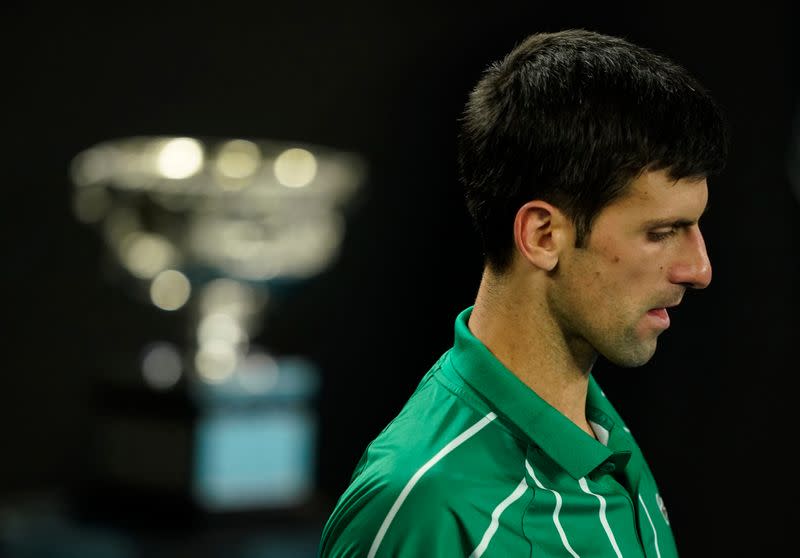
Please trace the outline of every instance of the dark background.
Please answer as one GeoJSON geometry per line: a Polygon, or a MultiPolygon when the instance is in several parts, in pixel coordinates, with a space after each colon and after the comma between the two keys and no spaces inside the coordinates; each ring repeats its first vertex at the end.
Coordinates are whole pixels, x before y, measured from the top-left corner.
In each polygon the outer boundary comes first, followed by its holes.
{"type": "Polygon", "coordinates": [[[180,315],[167,318],[133,300],[99,273],[103,256],[99,234],[74,220],[70,208],[69,160],[78,152],[102,140],[131,135],[152,134],[274,138],[317,143],[360,152],[370,164],[364,199],[352,216],[337,263],[276,306],[260,340],[278,353],[309,355],[323,369],[317,478],[320,518],[330,511],[367,442],[390,420],[437,357],[451,345],[455,314],[473,302],[482,269],[477,244],[463,208],[455,170],[456,120],[468,93],[483,69],[531,32],[579,27],[620,35],[672,58],[689,69],[717,98],[731,122],[732,152],[726,173],[710,182],[711,209],[703,224],[715,278],[706,292],[690,294],[661,338],[656,356],[644,368],[625,370],[600,361],[595,374],[638,438],[662,490],[682,556],[766,556],[789,548],[797,515],[796,460],[787,453],[795,443],[797,354],[800,213],[787,166],[798,99],[798,45],[793,8],[762,3],[723,14],[662,4],[609,9],[564,3],[487,4],[469,9],[425,4],[313,3],[188,6],[180,10],[109,5],[95,10],[7,8],[3,42],[6,158],[3,246],[5,361],[0,379],[0,500],[12,505],[32,494],[60,493],[80,478],[91,419],[86,409],[93,373],[111,366],[157,332],[167,336],[181,330],[180,315]]]}

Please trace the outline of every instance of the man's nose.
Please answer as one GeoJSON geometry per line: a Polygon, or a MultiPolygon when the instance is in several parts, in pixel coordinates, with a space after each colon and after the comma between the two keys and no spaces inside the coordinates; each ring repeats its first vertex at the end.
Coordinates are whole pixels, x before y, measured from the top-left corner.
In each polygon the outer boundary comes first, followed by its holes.
{"type": "Polygon", "coordinates": [[[671,269],[670,281],[674,283],[697,289],[704,289],[710,284],[712,276],[712,270],[704,239],[697,224],[687,228],[685,240],[681,247],[681,251],[671,269]]]}

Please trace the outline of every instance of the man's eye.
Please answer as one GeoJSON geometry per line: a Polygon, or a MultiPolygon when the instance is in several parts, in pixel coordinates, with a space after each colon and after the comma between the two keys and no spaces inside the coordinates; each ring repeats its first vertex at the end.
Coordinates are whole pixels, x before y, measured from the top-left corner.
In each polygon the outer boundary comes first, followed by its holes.
{"type": "Polygon", "coordinates": [[[650,240],[658,242],[658,241],[662,241],[674,235],[676,230],[672,229],[664,232],[652,232],[648,233],[650,240]]]}

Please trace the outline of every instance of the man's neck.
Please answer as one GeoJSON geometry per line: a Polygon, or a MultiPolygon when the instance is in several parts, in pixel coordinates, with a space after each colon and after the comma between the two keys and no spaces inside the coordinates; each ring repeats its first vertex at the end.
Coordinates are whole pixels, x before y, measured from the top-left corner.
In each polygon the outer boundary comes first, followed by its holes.
{"type": "Polygon", "coordinates": [[[547,308],[542,293],[531,293],[526,285],[514,285],[511,279],[499,283],[485,272],[468,325],[470,330],[493,354],[500,362],[545,401],[563,414],[591,436],[596,437],[586,418],[585,411],[589,374],[596,359],[596,353],[588,346],[571,347],[547,308]]]}

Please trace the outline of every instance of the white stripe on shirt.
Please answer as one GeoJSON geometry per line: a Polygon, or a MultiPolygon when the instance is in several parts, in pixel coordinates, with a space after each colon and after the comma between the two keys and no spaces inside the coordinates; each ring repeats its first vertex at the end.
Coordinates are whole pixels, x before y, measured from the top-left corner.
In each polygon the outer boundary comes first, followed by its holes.
{"type": "Polygon", "coordinates": [[[533,479],[536,485],[541,489],[549,491],[555,496],[556,502],[553,514],[553,521],[562,541],[564,548],[575,558],[581,558],[573,549],[569,543],[559,519],[559,513],[562,503],[562,499],[559,493],[554,490],[544,487],[536,476],[532,467],[526,459],[525,465],[528,472],[533,479]]]}
{"type": "Polygon", "coordinates": [[[497,415],[491,412],[450,442],[432,458],[421,467],[412,477],[405,486],[395,501],[382,523],[369,550],[368,558],[374,558],[381,543],[391,523],[410,492],[423,475],[444,457],[464,442],[473,436],[495,419],[497,415]]]}
{"type": "Polygon", "coordinates": [[[493,511],[491,515],[491,521],[489,526],[486,530],[479,544],[472,553],[469,558],[480,558],[487,548],[499,525],[499,518],[506,508],[521,497],[526,491],[528,487],[527,479],[523,478],[522,480],[512,493],[503,500],[493,511]]]}
{"type": "Polygon", "coordinates": [[[600,502],[599,518],[610,541],[615,551],[618,558],[622,558],[622,555],[606,517],[606,500],[601,495],[591,492],[588,487],[585,477],[579,478],[579,484],[582,490],[586,493],[595,496],[600,502]]]}
{"type": "Polygon", "coordinates": [[[659,551],[657,532],[648,510],[640,493],[638,497],[644,510],[653,531],[654,541],[656,552],[657,558],[660,558],[660,549],[659,551]]]}

